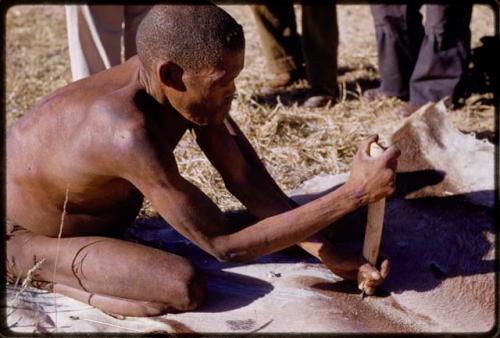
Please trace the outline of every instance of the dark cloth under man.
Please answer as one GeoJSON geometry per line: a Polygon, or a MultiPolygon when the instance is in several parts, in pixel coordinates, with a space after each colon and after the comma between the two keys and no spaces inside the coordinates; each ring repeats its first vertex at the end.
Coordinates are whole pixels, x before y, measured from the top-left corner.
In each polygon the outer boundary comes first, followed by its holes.
{"type": "Polygon", "coordinates": [[[408,106],[415,108],[431,101],[435,102],[447,96],[456,97],[462,80],[467,69],[470,50],[470,39],[471,35],[469,26],[472,12],[472,5],[426,5],[425,24],[422,24],[421,3],[413,3],[406,5],[372,5],[371,9],[375,25],[381,85],[377,92],[384,95],[397,97],[410,101],[408,106]]]}

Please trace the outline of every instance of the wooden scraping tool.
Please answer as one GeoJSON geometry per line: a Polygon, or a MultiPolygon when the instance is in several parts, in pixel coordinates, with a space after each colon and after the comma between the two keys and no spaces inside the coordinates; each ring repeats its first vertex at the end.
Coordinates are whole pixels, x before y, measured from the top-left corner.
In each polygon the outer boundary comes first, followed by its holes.
{"type": "MultiPolygon", "coordinates": [[[[368,205],[367,223],[366,226],[363,248],[363,256],[371,265],[376,266],[380,247],[383,228],[385,205],[385,197],[380,200],[372,203],[368,205]]],[[[374,141],[370,146],[370,157],[377,157],[384,152],[383,148],[374,141]]],[[[362,292],[362,297],[365,297],[364,286],[360,285],[362,292]]]]}

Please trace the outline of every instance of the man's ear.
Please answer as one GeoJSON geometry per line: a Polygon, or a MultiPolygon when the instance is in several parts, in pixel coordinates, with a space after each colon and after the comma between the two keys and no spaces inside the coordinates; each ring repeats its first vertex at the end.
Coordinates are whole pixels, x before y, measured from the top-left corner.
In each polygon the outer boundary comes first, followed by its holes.
{"type": "Polygon", "coordinates": [[[186,89],[182,78],[184,71],[180,66],[173,62],[169,61],[159,64],[157,69],[159,78],[164,85],[171,87],[179,91],[185,91],[186,89]]]}

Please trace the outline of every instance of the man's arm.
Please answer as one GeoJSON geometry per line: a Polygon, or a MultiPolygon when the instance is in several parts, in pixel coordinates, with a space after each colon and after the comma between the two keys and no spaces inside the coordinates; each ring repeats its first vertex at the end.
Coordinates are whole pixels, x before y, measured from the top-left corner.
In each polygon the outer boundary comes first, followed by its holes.
{"type": "Polygon", "coordinates": [[[197,142],[212,164],[222,176],[226,187],[233,195],[245,205],[249,212],[259,219],[263,219],[295,208],[297,204],[285,195],[270,175],[247,139],[232,119],[228,116],[223,124],[198,128],[194,128],[197,142]]]}
{"type": "MultiPolygon", "coordinates": [[[[234,121],[228,116],[224,125],[199,128],[195,129],[197,141],[211,162],[221,174],[228,190],[244,204],[248,210],[260,219],[286,212],[298,206],[294,201],[284,194],[265,168],[251,145],[234,121]]],[[[321,234],[317,233],[309,238],[305,239],[297,244],[303,249],[326,264],[337,275],[350,279],[356,279],[356,275],[360,266],[367,263],[355,257],[345,257],[338,254],[333,246],[321,234]]]]}
{"type": "MultiPolygon", "coordinates": [[[[261,219],[291,210],[299,205],[285,194],[270,175],[248,140],[231,117],[228,116],[223,124],[206,128],[195,128],[196,140],[212,164],[220,173],[228,190],[245,205],[248,211],[261,219]]],[[[323,249],[323,244],[327,241],[319,234],[315,234],[311,238],[297,244],[315,257],[319,258],[319,251],[323,249]]]]}
{"type": "MultiPolygon", "coordinates": [[[[139,129],[126,133],[120,141],[122,145],[115,155],[114,167],[117,174],[132,182],[149,200],[162,217],[181,233],[220,260],[245,261],[280,250],[305,239],[361,205],[369,202],[380,195],[387,195],[390,191],[391,177],[384,181],[379,181],[369,186],[367,190],[358,190],[359,184],[348,184],[312,202],[289,211],[272,216],[244,229],[234,232],[227,224],[222,213],[213,202],[193,185],[181,177],[177,170],[171,149],[153,144],[145,131],[139,129]]],[[[384,167],[384,156],[379,159],[381,169],[384,167]]],[[[376,174],[381,170],[373,170],[376,174]]],[[[370,167],[370,172],[375,168],[370,167]]]]}

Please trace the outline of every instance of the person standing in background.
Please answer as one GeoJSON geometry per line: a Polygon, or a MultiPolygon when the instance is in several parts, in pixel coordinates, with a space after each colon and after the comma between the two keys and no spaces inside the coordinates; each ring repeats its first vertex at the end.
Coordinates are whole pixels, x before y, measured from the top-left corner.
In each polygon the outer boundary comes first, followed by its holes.
{"type": "Polygon", "coordinates": [[[139,24],[152,6],[148,5],[136,6],[112,5],[66,5],[66,15],[70,61],[73,81],[83,78],[116,65],[136,54],[136,32],[139,24]],[[125,59],[122,60],[122,53],[125,59]]]}
{"type": "Polygon", "coordinates": [[[275,75],[273,80],[264,85],[261,92],[265,95],[271,95],[298,81],[306,76],[310,86],[310,90],[304,103],[304,107],[321,107],[335,100],[337,85],[337,64],[338,30],[335,4],[307,5],[302,5],[302,40],[297,31],[293,2],[279,4],[257,5],[251,6],[266,58],[267,66],[270,72],[275,75]]]}
{"type": "Polygon", "coordinates": [[[410,101],[394,112],[398,115],[404,117],[409,116],[424,104],[431,101],[435,102],[447,96],[451,96],[454,102],[460,94],[461,81],[466,73],[470,54],[470,42],[471,34],[469,26],[472,12],[472,4],[462,5],[442,5],[426,4],[425,24],[422,26],[422,16],[420,10],[422,4],[414,3],[406,5],[372,5],[371,9],[375,25],[381,87],[365,91],[364,97],[370,100],[383,96],[397,97],[404,100],[410,101]]]}

